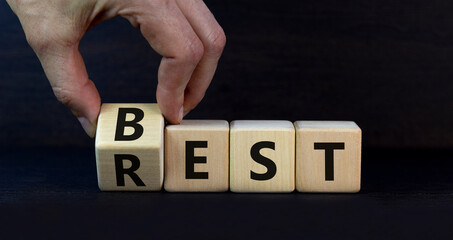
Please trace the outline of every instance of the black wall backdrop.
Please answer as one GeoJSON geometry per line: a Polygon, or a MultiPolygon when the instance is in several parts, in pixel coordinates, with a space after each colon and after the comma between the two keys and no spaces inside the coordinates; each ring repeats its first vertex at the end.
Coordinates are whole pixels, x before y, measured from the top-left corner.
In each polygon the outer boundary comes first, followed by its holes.
{"type": "MultiPolygon", "coordinates": [[[[227,34],[227,44],[213,82],[201,104],[187,117],[195,119],[268,119],[305,120],[354,120],[362,127],[364,147],[452,148],[453,144],[453,6],[452,1],[327,1],[221,0],[223,1],[205,1],[227,34]]],[[[42,145],[93,146],[93,142],[85,134],[77,121],[63,105],[56,101],[37,58],[27,43],[19,22],[5,1],[0,2],[0,146],[27,145],[42,145]]],[[[155,102],[157,70],[160,58],[149,46],[138,30],[120,17],[99,25],[87,33],[80,46],[91,79],[95,81],[104,102],[155,102]]]]}

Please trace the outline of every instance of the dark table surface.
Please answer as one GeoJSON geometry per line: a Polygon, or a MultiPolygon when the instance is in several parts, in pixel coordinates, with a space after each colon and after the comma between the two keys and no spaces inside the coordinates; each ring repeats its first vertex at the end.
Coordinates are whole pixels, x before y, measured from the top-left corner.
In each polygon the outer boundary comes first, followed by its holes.
{"type": "Polygon", "coordinates": [[[407,239],[411,238],[434,239],[453,235],[453,177],[451,173],[453,150],[421,150],[363,149],[362,190],[357,194],[308,194],[304,193],[276,194],[192,193],[142,192],[100,192],[97,187],[96,166],[93,148],[55,147],[12,147],[0,151],[0,225],[1,235],[16,238],[35,236],[44,237],[48,239],[81,238],[100,236],[104,239],[170,238],[174,239],[191,238],[230,239],[234,238],[289,239],[296,237],[300,239],[353,239],[357,238],[378,239],[407,239]]]}

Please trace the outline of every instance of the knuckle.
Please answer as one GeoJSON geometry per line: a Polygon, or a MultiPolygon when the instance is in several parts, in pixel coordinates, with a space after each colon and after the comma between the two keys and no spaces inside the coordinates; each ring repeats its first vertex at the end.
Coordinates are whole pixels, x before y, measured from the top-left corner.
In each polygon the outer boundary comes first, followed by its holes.
{"type": "Polygon", "coordinates": [[[54,87],[52,88],[55,96],[56,96],[57,100],[64,104],[66,106],[70,106],[73,100],[72,95],[70,92],[60,87],[54,87]]]}
{"type": "Polygon", "coordinates": [[[196,40],[192,40],[186,45],[185,50],[181,58],[185,62],[191,64],[196,64],[200,61],[204,54],[204,47],[201,41],[197,39],[196,40]]]}
{"type": "Polygon", "coordinates": [[[71,27],[66,27],[66,24],[61,24],[63,25],[56,28],[49,27],[53,25],[45,21],[44,23],[38,25],[36,24],[31,24],[27,26],[25,31],[28,44],[32,47],[35,52],[40,53],[45,52],[50,49],[60,49],[73,47],[77,45],[80,39],[80,34],[71,27]]]}
{"type": "Polygon", "coordinates": [[[226,44],[226,38],[225,34],[223,30],[219,25],[216,30],[212,31],[210,35],[208,36],[206,45],[205,50],[207,54],[212,54],[212,55],[220,57],[226,44]]]}
{"type": "Polygon", "coordinates": [[[39,53],[39,52],[43,52],[47,50],[52,44],[52,42],[47,38],[46,38],[34,33],[32,33],[26,35],[26,39],[28,43],[33,49],[34,50],[39,53]]]}

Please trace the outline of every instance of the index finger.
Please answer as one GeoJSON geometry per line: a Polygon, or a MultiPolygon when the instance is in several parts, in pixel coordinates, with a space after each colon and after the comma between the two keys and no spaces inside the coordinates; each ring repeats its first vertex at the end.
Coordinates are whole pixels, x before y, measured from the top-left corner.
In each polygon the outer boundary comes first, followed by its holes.
{"type": "MultiPolygon", "coordinates": [[[[128,17],[139,26],[143,35],[154,50],[163,56],[158,72],[158,85],[156,95],[159,106],[163,114],[167,121],[173,124],[177,124],[182,120],[183,114],[184,92],[193,72],[203,55],[203,45],[191,26],[174,1],[169,1],[163,10],[159,5],[159,11],[131,13],[128,17]]],[[[158,6],[149,6],[149,9],[157,10],[158,6]]]]}

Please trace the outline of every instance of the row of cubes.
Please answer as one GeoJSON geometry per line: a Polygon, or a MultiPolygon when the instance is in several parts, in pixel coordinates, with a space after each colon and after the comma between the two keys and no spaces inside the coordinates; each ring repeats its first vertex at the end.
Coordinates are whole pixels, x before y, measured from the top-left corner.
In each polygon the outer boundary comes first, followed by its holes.
{"type": "Polygon", "coordinates": [[[293,123],[289,121],[265,120],[240,120],[229,122],[222,120],[184,120],[178,125],[166,125],[157,104],[103,104],[98,121],[96,141],[96,158],[99,188],[104,191],[159,191],[163,187],[170,192],[221,192],[229,190],[233,192],[291,192],[295,190],[302,192],[356,192],[360,191],[361,165],[361,129],[352,121],[297,121],[293,123]]]}

